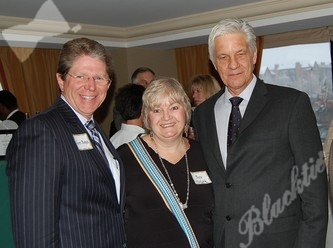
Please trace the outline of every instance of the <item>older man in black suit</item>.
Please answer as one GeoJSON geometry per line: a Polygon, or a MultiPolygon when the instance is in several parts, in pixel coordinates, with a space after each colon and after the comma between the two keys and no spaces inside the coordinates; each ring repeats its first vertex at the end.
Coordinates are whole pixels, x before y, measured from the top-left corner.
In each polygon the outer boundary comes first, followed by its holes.
{"type": "Polygon", "coordinates": [[[8,147],[6,156],[8,163],[7,172],[9,179],[13,234],[16,247],[45,248],[49,247],[58,248],[80,247],[95,248],[126,247],[126,240],[123,219],[123,213],[125,200],[124,191],[124,179],[123,166],[118,154],[98,125],[94,123],[93,114],[105,99],[112,78],[111,57],[103,46],[97,42],[86,38],[80,38],[67,42],[61,52],[56,77],[62,94],[55,104],[48,109],[24,122],[15,133],[8,147]]]}
{"type": "Polygon", "coordinates": [[[214,229],[215,248],[325,248],[328,208],[326,171],[323,162],[322,146],[314,114],[308,97],[305,93],[292,89],[266,84],[252,73],[257,59],[256,39],[253,29],[245,20],[223,20],[213,28],[209,37],[209,48],[210,58],[225,85],[221,91],[197,107],[194,113],[194,123],[212,178],[215,196],[214,229]]]}

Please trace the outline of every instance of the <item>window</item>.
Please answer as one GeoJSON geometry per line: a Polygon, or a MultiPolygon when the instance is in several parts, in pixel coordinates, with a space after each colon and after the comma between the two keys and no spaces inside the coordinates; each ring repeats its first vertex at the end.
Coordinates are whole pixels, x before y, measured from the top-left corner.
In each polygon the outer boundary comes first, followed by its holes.
{"type": "Polygon", "coordinates": [[[330,42],[325,43],[321,43],[300,45],[296,45],[264,49],[261,63],[260,78],[267,83],[291,87],[305,92],[309,95],[313,109],[317,118],[317,122],[323,144],[328,140],[332,140],[333,137],[329,137],[328,133],[333,134],[333,101],[331,60],[330,53],[330,42]]]}

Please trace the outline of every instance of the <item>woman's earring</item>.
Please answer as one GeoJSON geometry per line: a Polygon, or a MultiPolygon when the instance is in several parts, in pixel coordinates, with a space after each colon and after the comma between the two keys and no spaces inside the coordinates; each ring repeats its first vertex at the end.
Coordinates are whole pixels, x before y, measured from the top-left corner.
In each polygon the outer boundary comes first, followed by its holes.
{"type": "Polygon", "coordinates": [[[184,129],[184,133],[185,137],[189,137],[188,136],[189,125],[187,124],[185,124],[184,129]]]}

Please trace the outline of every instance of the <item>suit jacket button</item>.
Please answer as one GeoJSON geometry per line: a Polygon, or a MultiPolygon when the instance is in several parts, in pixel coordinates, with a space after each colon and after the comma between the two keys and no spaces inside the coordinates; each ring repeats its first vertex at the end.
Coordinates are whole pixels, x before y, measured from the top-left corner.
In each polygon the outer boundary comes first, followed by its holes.
{"type": "Polygon", "coordinates": [[[226,185],[226,188],[230,188],[232,185],[232,184],[228,182],[224,185],[226,185]]]}
{"type": "Polygon", "coordinates": [[[229,221],[231,220],[231,217],[230,216],[226,216],[226,220],[229,221]]]}

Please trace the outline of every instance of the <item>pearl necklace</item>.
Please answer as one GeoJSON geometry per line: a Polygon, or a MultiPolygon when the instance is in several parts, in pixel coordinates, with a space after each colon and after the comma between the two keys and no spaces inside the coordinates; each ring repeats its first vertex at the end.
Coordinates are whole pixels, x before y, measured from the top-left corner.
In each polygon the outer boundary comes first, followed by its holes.
{"type": "Polygon", "coordinates": [[[187,175],[187,186],[186,199],[185,203],[182,203],[176,190],[169,174],[164,164],[162,159],[159,154],[156,142],[155,141],[153,138],[152,133],[150,136],[153,143],[154,143],[156,152],[164,170],[167,177],[172,190],[181,208],[184,210],[188,207],[189,194],[190,188],[189,169],[187,154],[184,142],[183,140],[183,143],[185,150],[186,171],[187,175]]]}

